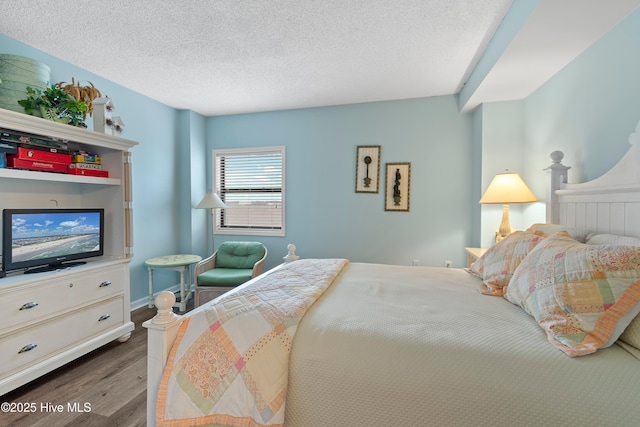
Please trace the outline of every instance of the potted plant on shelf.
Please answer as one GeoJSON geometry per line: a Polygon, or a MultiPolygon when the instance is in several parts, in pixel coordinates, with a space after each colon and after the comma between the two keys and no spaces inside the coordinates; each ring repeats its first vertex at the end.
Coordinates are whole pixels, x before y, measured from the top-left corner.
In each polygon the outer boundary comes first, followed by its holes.
{"type": "Polygon", "coordinates": [[[78,101],[85,103],[87,108],[84,114],[84,119],[86,119],[87,112],[92,117],[93,109],[93,101],[98,98],[102,97],[101,91],[97,89],[91,81],[87,81],[88,85],[81,85],[80,80],[76,81],[74,77],[71,78],[71,83],[61,82],[56,83],[56,87],[60,88],[64,92],[70,95],[78,101]]]}
{"type": "Polygon", "coordinates": [[[86,127],[84,121],[87,109],[87,105],[84,101],[79,101],[56,85],[54,84],[42,90],[35,88],[27,87],[27,98],[18,101],[28,114],[79,127],[86,127]]]}

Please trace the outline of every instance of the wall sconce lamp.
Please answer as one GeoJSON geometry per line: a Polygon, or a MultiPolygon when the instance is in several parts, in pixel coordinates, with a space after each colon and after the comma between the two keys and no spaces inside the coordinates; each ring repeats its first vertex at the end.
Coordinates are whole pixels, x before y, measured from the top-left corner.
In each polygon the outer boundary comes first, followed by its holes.
{"type": "Polygon", "coordinates": [[[496,175],[478,203],[485,204],[503,204],[503,214],[501,223],[496,233],[496,243],[513,232],[509,222],[509,204],[516,203],[526,203],[537,202],[537,199],[521,178],[518,173],[506,171],[496,175]]]}

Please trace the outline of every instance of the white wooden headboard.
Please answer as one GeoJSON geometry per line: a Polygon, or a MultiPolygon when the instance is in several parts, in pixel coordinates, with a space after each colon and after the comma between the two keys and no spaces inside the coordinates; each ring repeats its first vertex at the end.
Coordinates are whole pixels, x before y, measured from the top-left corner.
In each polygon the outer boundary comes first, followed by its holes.
{"type": "Polygon", "coordinates": [[[640,237],[640,145],[632,143],[628,151],[618,163],[602,176],[589,182],[574,184],[567,184],[568,167],[562,164],[563,153],[558,151],[551,153],[553,163],[547,170],[547,222],[585,229],[596,232],[640,237]]]}

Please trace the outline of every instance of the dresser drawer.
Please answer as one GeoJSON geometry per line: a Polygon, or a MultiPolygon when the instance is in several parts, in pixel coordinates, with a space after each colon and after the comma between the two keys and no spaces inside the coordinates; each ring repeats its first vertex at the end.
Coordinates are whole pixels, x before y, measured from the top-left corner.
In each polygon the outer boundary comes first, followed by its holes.
{"type": "Polygon", "coordinates": [[[65,314],[27,328],[0,337],[0,346],[3,350],[0,354],[1,378],[8,376],[18,370],[48,358],[70,347],[110,329],[115,328],[124,324],[124,300],[121,295],[103,302],[91,305],[83,309],[65,314]]]}
{"type": "Polygon", "coordinates": [[[126,280],[127,269],[122,265],[113,265],[70,274],[66,274],[61,277],[43,281],[34,281],[21,287],[13,292],[4,292],[1,299],[3,310],[0,310],[0,329],[4,331],[14,328],[21,327],[40,320],[59,312],[123,293],[126,280]]]}

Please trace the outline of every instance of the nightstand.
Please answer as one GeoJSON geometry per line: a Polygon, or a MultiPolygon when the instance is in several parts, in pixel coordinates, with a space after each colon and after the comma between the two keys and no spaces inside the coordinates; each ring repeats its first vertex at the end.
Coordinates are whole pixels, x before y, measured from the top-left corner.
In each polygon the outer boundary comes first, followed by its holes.
{"type": "Polygon", "coordinates": [[[468,267],[480,257],[489,249],[487,248],[480,248],[466,247],[464,248],[467,254],[467,265],[468,267]]]}

